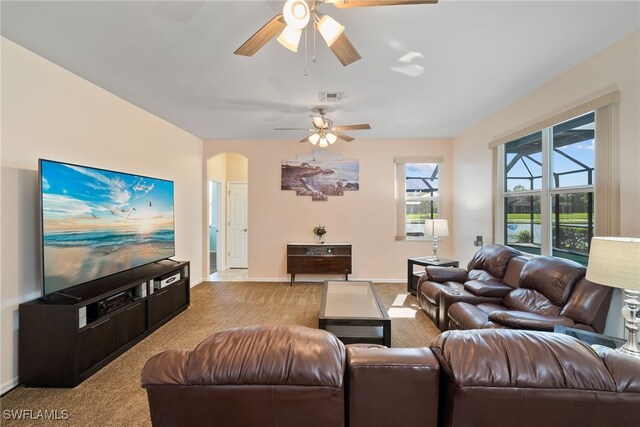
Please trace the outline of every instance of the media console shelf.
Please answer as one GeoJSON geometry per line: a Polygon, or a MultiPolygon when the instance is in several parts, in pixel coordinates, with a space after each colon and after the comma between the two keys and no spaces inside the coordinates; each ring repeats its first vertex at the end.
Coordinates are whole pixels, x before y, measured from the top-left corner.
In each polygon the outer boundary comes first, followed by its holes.
{"type": "Polygon", "coordinates": [[[78,300],[55,294],[19,305],[19,382],[25,386],[48,387],[74,387],[188,307],[190,303],[190,263],[164,260],[110,276],[64,291],[78,300]]]}
{"type": "Polygon", "coordinates": [[[328,243],[324,244],[302,243],[287,243],[287,273],[291,275],[291,286],[294,283],[296,274],[343,274],[348,281],[348,275],[352,273],[352,247],[350,243],[328,243]]]}

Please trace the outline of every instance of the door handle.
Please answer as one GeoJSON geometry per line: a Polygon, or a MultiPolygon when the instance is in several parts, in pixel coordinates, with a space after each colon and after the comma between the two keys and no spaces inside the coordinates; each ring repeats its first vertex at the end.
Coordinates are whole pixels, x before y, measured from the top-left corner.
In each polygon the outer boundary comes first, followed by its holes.
{"type": "Polygon", "coordinates": [[[247,229],[246,228],[241,231],[246,232],[247,232],[247,229]]]}

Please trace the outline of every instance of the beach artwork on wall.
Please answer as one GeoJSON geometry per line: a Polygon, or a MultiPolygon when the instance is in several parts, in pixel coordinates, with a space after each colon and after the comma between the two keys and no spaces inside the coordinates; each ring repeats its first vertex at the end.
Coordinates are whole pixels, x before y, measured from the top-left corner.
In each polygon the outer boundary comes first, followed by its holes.
{"type": "Polygon", "coordinates": [[[329,196],[343,196],[345,191],[359,191],[359,163],[357,159],[346,159],[341,155],[333,155],[324,150],[314,150],[309,154],[299,155],[296,160],[282,161],[281,168],[281,189],[295,191],[298,196],[311,196],[313,201],[327,201],[329,196]]]}

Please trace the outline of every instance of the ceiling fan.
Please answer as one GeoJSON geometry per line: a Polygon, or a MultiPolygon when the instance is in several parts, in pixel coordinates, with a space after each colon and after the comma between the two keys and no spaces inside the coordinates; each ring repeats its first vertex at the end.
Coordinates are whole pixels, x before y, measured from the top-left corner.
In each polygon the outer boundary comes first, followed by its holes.
{"type": "Polygon", "coordinates": [[[350,143],[354,138],[344,134],[340,131],[357,130],[367,130],[371,129],[370,124],[361,124],[351,125],[333,126],[333,121],[325,117],[327,109],[323,107],[318,107],[312,110],[318,112],[321,116],[310,116],[314,128],[276,128],[273,130],[305,130],[309,132],[314,132],[298,142],[309,142],[314,145],[324,148],[331,144],[333,144],[339,139],[350,143]]]}
{"type": "Polygon", "coordinates": [[[277,15],[268,22],[233,53],[244,56],[252,56],[269,41],[278,35],[277,40],[280,44],[293,52],[297,52],[302,32],[311,26],[313,31],[318,31],[332,51],[343,65],[346,66],[360,59],[360,55],[344,34],[345,27],[329,16],[320,14],[317,9],[321,3],[330,3],[341,9],[362,7],[423,4],[435,4],[439,0],[286,0],[282,13],[277,15]]]}

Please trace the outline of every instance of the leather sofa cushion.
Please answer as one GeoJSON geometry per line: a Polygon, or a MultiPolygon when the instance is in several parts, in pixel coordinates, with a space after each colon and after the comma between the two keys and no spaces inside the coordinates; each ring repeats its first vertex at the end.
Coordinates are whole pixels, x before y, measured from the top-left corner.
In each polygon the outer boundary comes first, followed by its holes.
{"type": "Polygon", "coordinates": [[[467,275],[467,271],[461,268],[453,267],[428,266],[425,269],[428,281],[433,281],[441,283],[449,281],[458,282],[463,283],[466,279],[467,275]]]}
{"type": "Polygon", "coordinates": [[[464,302],[459,302],[452,305],[448,310],[448,314],[450,325],[457,329],[482,329],[489,320],[488,314],[472,304],[464,302]]]}
{"type": "Polygon", "coordinates": [[[476,280],[472,280],[464,283],[464,288],[475,295],[481,296],[492,297],[503,297],[513,290],[511,287],[499,284],[489,283],[483,282],[476,280]]]}
{"type": "Polygon", "coordinates": [[[517,329],[528,329],[548,331],[553,331],[555,325],[569,326],[573,326],[574,322],[570,318],[559,316],[547,316],[526,312],[508,310],[510,311],[495,311],[489,314],[489,320],[517,329]]]}
{"type": "Polygon", "coordinates": [[[516,310],[536,313],[538,314],[555,316],[560,314],[561,307],[555,305],[545,296],[536,290],[519,288],[511,291],[503,300],[505,306],[512,310],[516,310]]]}
{"type": "Polygon", "coordinates": [[[500,283],[500,280],[487,271],[483,270],[474,269],[469,271],[467,278],[469,280],[474,280],[497,284],[500,283]]]}
{"type": "Polygon", "coordinates": [[[510,387],[544,389],[542,388],[585,390],[616,391],[618,387],[601,358],[587,345],[570,336],[536,331],[526,331],[506,329],[485,329],[470,331],[447,331],[439,335],[429,346],[440,362],[442,371],[450,376],[458,387],[510,387]]]}
{"type": "MultiPolygon", "coordinates": [[[[507,246],[499,245],[487,245],[480,249],[469,262],[467,270],[470,272],[473,270],[483,270],[488,272],[498,280],[496,281],[501,281],[503,277],[509,261],[513,257],[521,255],[521,253],[514,249],[507,246]]],[[[469,277],[470,279],[483,280],[476,277],[469,277]]]]}
{"type": "Polygon", "coordinates": [[[495,311],[503,311],[508,309],[504,306],[498,304],[488,303],[484,303],[476,305],[477,308],[483,311],[488,314],[490,314],[495,311]]]}
{"type": "Polygon", "coordinates": [[[547,297],[554,304],[560,306],[564,304],[572,291],[574,286],[585,274],[585,268],[575,262],[563,259],[544,256],[531,258],[524,266],[520,278],[519,287],[537,290],[547,297]]]}
{"type": "MultiPolygon", "coordinates": [[[[186,370],[186,379],[190,385],[277,385],[322,386],[341,388],[346,365],[344,345],[333,334],[322,330],[293,325],[258,325],[241,328],[236,328],[214,334],[199,344],[190,354],[186,370]]],[[[153,357],[146,365],[153,364],[153,357]]]]}
{"type": "Polygon", "coordinates": [[[593,323],[598,313],[599,307],[609,299],[612,292],[612,288],[605,286],[599,285],[587,280],[586,278],[582,278],[575,286],[573,291],[561,312],[560,315],[572,318],[576,322],[583,323],[589,325],[593,323]]]}
{"type": "Polygon", "coordinates": [[[527,258],[523,256],[518,256],[510,259],[508,264],[503,278],[502,283],[509,286],[513,288],[517,288],[519,286],[519,282],[521,273],[524,266],[527,261],[527,258]]]}

